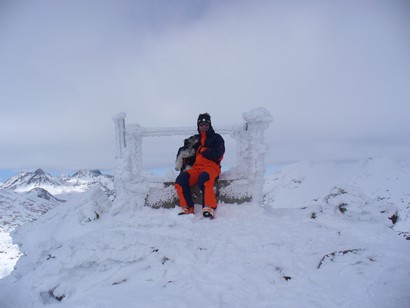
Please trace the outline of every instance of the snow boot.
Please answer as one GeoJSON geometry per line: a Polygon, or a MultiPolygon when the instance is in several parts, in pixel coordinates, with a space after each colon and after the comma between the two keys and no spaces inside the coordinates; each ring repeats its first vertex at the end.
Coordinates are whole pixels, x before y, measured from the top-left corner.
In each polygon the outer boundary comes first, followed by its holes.
{"type": "Polygon", "coordinates": [[[187,207],[182,207],[182,211],[177,215],[179,215],[194,214],[194,206],[185,206],[187,207]]]}
{"type": "Polygon", "coordinates": [[[207,218],[213,219],[214,217],[214,210],[216,210],[210,207],[204,207],[203,210],[203,216],[207,218]]]}

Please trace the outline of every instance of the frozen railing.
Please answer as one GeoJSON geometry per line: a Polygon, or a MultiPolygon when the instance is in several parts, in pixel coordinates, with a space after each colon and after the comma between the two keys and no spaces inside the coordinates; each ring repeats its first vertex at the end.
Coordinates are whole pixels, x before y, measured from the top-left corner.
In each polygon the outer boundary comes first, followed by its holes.
{"type": "MultiPolygon", "coordinates": [[[[162,206],[169,201],[173,204],[176,197],[174,189],[166,180],[162,181],[155,180],[151,177],[144,176],[142,163],[143,143],[143,138],[181,135],[185,138],[197,133],[196,127],[176,127],[146,128],[136,124],[125,125],[126,113],[120,113],[113,118],[115,124],[116,154],[115,181],[118,196],[132,192],[139,195],[139,204],[155,206],[162,206]]],[[[219,195],[230,203],[241,200],[252,200],[258,203],[262,202],[265,167],[264,159],[267,148],[264,139],[264,133],[273,119],[269,112],[264,107],[259,107],[243,114],[243,123],[224,127],[215,126],[215,131],[222,135],[228,135],[236,141],[237,166],[221,174],[220,179],[221,184],[219,195]]]]}

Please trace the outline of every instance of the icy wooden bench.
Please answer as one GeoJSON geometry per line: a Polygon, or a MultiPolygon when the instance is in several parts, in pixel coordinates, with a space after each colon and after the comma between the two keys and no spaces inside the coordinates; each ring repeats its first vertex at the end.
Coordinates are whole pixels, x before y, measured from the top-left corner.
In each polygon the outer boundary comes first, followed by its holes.
{"type": "MultiPolygon", "coordinates": [[[[142,150],[143,138],[181,135],[184,139],[196,133],[195,127],[183,127],[145,128],[135,124],[125,125],[125,113],[121,113],[114,117],[116,141],[116,161],[114,175],[115,186],[118,199],[124,199],[132,196],[137,206],[150,206],[156,208],[163,207],[168,208],[175,207],[178,203],[177,195],[173,186],[175,182],[159,177],[152,177],[144,175],[142,171],[142,150]]],[[[267,146],[264,141],[264,133],[272,121],[272,116],[265,108],[259,107],[243,114],[243,123],[227,127],[215,127],[215,131],[223,136],[228,135],[236,141],[237,166],[222,173],[215,186],[218,201],[226,203],[240,203],[252,201],[258,203],[262,202],[265,167],[264,159],[267,146]]],[[[193,188],[193,194],[197,197],[194,202],[201,204],[201,194],[197,186],[193,188]]],[[[175,145],[176,149],[181,145],[175,145]]]]}
{"type": "MultiPolygon", "coordinates": [[[[230,204],[235,203],[239,204],[251,201],[253,196],[248,192],[247,183],[245,180],[242,189],[238,188],[239,182],[235,180],[218,179],[215,183],[215,189],[218,202],[221,202],[230,204]],[[225,189],[233,190],[231,193],[225,189]]],[[[145,201],[145,205],[147,205],[156,208],[164,207],[165,208],[172,208],[179,204],[179,200],[174,192],[174,182],[164,182],[159,188],[155,189],[151,188],[150,192],[145,201]]],[[[195,185],[191,188],[194,204],[202,204],[202,194],[198,185],[195,185]]]]}

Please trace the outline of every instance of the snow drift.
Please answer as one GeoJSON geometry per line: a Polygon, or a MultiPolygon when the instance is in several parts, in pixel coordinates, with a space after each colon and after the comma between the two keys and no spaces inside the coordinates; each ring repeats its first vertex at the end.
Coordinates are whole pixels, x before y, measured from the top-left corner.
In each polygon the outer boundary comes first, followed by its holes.
{"type": "Polygon", "coordinates": [[[11,275],[0,280],[0,307],[267,307],[405,307],[410,305],[410,244],[408,240],[410,215],[410,168],[386,159],[369,159],[364,161],[344,163],[319,163],[303,162],[287,166],[281,172],[271,175],[265,182],[263,207],[252,203],[237,205],[220,204],[214,221],[202,219],[200,214],[180,217],[177,209],[154,209],[136,206],[136,201],[131,198],[119,213],[113,211],[114,205],[101,189],[93,189],[51,210],[34,222],[23,225],[13,233],[13,238],[23,253],[11,275]]]}

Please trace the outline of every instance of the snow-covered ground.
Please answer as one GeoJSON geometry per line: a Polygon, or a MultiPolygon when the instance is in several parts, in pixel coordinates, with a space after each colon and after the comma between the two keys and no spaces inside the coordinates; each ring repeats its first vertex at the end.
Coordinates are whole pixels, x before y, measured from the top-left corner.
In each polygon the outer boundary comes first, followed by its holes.
{"type": "Polygon", "coordinates": [[[24,254],[19,260],[14,271],[0,281],[0,307],[242,307],[410,307],[410,186],[410,167],[385,159],[368,159],[360,162],[322,163],[302,162],[286,166],[280,172],[270,175],[266,180],[264,188],[264,204],[260,206],[253,203],[220,205],[215,220],[202,219],[197,207],[197,215],[177,216],[178,209],[164,209],[138,208],[130,196],[129,206],[118,213],[113,211],[113,204],[101,189],[92,189],[49,211],[34,222],[23,225],[11,235],[24,254]]]}
{"type": "Polygon", "coordinates": [[[40,216],[58,204],[64,202],[51,195],[42,188],[36,187],[30,191],[19,193],[9,189],[0,189],[0,278],[1,278],[9,274],[13,268],[20,255],[20,251],[16,245],[12,243],[12,239],[9,234],[13,230],[24,223],[35,220],[40,216]]]}
{"type": "Polygon", "coordinates": [[[9,233],[1,231],[0,234],[0,279],[10,274],[14,267],[21,254],[18,248],[18,246],[12,243],[12,239],[9,233]]]}
{"type": "Polygon", "coordinates": [[[33,221],[46,212],[76,195],[81,193],[94,186],[101,187],[110,198],[114,200],[113,180],[111,175],[103,175],[99,170],[80,170],[71,176],[66,176],[54,177],[47,174],[41,169],[38,169],[34,172],[21,172],[0,185],[0,279],[10,273],[20,255],[20,252],[17,246],[13,244],[9,233],[19,226],[27,222],[33,221]]]}

